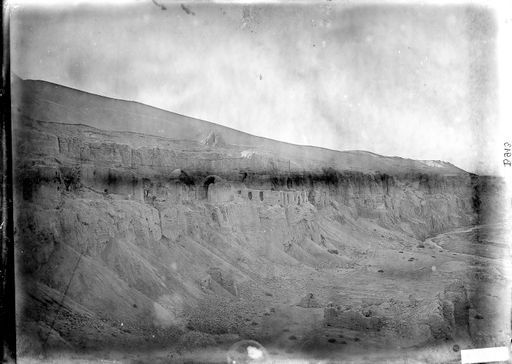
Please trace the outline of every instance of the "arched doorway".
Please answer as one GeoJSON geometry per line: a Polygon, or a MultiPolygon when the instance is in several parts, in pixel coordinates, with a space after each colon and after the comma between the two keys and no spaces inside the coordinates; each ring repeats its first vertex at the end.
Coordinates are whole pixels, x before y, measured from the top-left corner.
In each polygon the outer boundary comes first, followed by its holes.
{"type": "Polygon", "coordinates": [[[220,177],[213,175],[209,175],[211,176],[206,177],[202,185],[202,196],[200,196],[204,199],[208,199],[208,191],[210,184],[220,181],[220,177]]]}

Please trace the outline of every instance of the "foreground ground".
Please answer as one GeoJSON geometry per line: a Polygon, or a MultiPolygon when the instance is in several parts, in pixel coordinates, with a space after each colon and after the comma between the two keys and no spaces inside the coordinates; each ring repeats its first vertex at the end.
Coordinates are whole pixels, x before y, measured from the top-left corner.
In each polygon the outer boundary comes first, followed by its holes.
{"type": "MultiPolygon", "coordinates": [[[[288,276],[280,279],[269,278],[266,284],[268,295],[250,300],[250,287],[240,287],[247,291],[244,296],[254,313],[253,322],[268,353],[269,360],[275,362],[320,360],[369,363],[384,359],[389,362],[458,362],[460,358],[459,350],[463,349],[505,345],[510,328],[509,301],[510,284],[506,279],[509,274],[506,263],[510,256],[510,250],[502,239],[504,230],[500,225],[460,229],[425,240],[422,244],[408,245],[404,242],[402,250],[377,248],[361,258],[353,268],[341,269],[298,269],[288,276]],[[469,299],[469,319],[467,331],[459,334],[457,340],[419,344],[408,342],[408,337],[400,337],[406,328],[403,307],[420,306],[431,300],[434,292],[439,292],[454,282],[462,282],[469,299]],[[343,306],[343,310],[357,310],[382,317],[395,323],[385,327],[386,333],[350,328],[325,326],[324,309],[329,302],[343,306]],[[302,297],[298,292],[313,292],[319,307],[299,307],[302,297]]],[[[202,348],[187,348],[180,339],[163,347],[125,349],[118,351],[84,351],[80,353],[42,354],[21,358],[20,362],[86,362],[90,361],[148,363],[184,362],[225,362],[227,350],[235,342],[244,338],[237,335],[209,335],[214,340],[202,348]]]]}

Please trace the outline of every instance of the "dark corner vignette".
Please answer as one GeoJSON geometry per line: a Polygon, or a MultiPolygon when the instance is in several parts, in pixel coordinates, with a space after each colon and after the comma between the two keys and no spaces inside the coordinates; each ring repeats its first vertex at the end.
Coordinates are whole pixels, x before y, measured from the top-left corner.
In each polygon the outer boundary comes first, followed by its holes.
{"type": "Polygon", "coordinates": [[[2,32],[1,44],[2,48],[2,86],[0,91],[1,115],[2,120],[0,133],[1,141],[0,151],[1,155],[0,165],[2,176],[1,193],[0,191],[1,202],[0,223],[1,231],[0,298],[0,335],[1,339],[0,356],[3,363],[16,362],[16,335],[14,281],[14,247],[12,183],[12,156],[11,123],[10,84],[10,60],[9,37],[9,7],[6,1],[3,1],[1,22],[2,32]]]}

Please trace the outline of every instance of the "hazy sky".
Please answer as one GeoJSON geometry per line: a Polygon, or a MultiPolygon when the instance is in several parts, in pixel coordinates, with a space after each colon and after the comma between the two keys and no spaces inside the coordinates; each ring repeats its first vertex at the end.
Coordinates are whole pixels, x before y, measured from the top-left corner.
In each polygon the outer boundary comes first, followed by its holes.
{"type": "Polygon", "coordinates": [[[446,160],[470,171],[493,172],[495,167],[489,160],[492,146],[496,141],[492,126],[497,122],[496,101],[496,27],[493,12],[477,6],[367,5],[331,1],[317,2],[313,5],[256,5],[210,4],[189,2],[184,5],[163,0],[154,1],[165,6],[164,11],[151,0],[140,0],[124,6],[19,6],[13,10],[11,21],[12,70],[23,78],[46,80],[106,96],[138,101],[172,111],[222,124],[254,134],[294,143],[314,145],[340,150],[359,149],[410,158],[446,160]]]}

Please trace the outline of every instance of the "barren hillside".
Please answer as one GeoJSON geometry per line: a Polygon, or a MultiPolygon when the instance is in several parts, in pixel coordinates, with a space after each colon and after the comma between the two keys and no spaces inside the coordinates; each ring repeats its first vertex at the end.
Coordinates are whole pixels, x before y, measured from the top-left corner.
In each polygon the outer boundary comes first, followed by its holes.
{"type": "MultiPolygon", "coordinates": [[[[45,82],[14,79],[13,115],[15,150],[19,348],[25,353],[86,349],[101,350],[114,347],[175,350],[173,359],[185,357],[201,348],[224,348],[241,339],[254,339],[266,346],[271,355],[300,356],[338,352],[357,358],[370,347],[376,350],[439,348],[433,355],[453,358],[455,345],[468,346],[501,340],[506,331],[499,324],[503,314],[493,308],[506,284],[501,260],[508,250],[495,231],[480,231],[476,225],[495,221],[494,198],[501,181],[472,175],[446,162],[386,157],[363,151],[336,151],[279,142],[128,101],[115,100],[45,82]],[[492,282],[492,292],[481,293],[481,282],[492,282]],[[486,254],[474,247],[487,243],[486,254]]],[[[153,360],[169,360],[168,353],[153,360]]]]}

